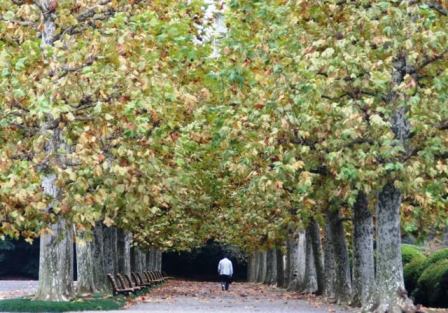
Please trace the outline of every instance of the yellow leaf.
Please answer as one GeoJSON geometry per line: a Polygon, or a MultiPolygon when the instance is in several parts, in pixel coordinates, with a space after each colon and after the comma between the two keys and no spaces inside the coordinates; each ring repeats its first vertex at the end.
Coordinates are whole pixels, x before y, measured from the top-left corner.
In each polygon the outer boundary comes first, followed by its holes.
{"type": "Polygon", "coordinates": [[[114,223],[114,222],[111,218],[107,217],[106,217],[103,222],[107,227],[111,227],[114,223]]]}

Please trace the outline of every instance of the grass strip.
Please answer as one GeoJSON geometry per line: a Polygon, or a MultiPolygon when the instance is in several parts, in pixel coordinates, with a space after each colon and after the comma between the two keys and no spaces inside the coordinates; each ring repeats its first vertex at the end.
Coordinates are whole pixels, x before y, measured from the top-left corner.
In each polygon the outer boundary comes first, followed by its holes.
{"type": "Polygon", "coordinates": [[[0,312],[56,312],[79,311],[114,310],[121,309],[124,305],[126,301],[124,297],[112,297],[114,298],[102,299],[76,299],[72,301],[64,302],[40,301],[36,301],[29,299],[22,298],[12,299],[0,300],[0,312]]]}

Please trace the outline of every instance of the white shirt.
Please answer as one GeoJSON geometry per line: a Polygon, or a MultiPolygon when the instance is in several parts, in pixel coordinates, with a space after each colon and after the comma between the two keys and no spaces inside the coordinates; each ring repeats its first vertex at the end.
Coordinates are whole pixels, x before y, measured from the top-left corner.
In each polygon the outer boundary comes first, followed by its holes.
{"type": "Polygon", "coordinates": [[[233,274],[233,266],[231,261],[227,258],[224,258],[219,262],[218,267],[218,271],[219,275],[225,275],[232,276],[233,274]]]}

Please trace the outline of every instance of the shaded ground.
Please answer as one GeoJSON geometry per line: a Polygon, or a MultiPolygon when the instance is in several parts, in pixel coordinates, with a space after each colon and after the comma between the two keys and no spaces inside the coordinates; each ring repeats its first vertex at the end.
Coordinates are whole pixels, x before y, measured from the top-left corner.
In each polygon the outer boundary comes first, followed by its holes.
{"type": "Polygon", "coordinates": [[[230,312],[234,313],[251,312],[284,313],[345,313],[350,311],[350,310],[328,304],[321,303],[317,298],[293,293],[259,284],[247,283],[232,283],[230,292],[221,291],[219,283],[201,282],[194,282],[175,280],[170,280],[161,287],[154,290],[147,295],[137,299],[137,303],[129,304],[127,312],[152,312],[156,313],[161,312],[179,313],[202,312],[230,312]]]}
{"type": "Polygon", "coordinates": [[[0,280],[0,299],[5,299],[21,297],[27,295],[34,294],[37,289],[38,281],[21,280],[0,280]]]}

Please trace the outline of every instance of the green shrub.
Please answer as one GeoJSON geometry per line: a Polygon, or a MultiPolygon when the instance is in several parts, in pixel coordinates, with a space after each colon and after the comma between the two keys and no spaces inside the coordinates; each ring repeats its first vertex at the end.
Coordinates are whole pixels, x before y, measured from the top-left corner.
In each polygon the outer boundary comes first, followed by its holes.
{"type": "Polygon", "coordinates": [[[448,248],[446,248],[437,251],[429,256],[426,261],[424,265],[426,265],[426,267],[425,268],[440,261],[441,260],[448,259],[448,248]]]}
{"type": "Polygon", "coordinates": [[[65,302],[39,301],[35,301],[28,299],[21,298],[17,299],[0,300],[0,312],[56,312],[79,311],[109,310],[116,310],[121,309],[125,303],[124,297],[113,297],[115,298],[103,299],[92,299],[86,300],[78,299],[73,301],[65,302]]]}
{"type": "Polygon", "coordinates": [[[420,277],[421,275],[427,268],[441,260],[448,259],[448,248],[444,249],[442,249],[437,251],[429,256],[421,265],[417,270],[416,275],[416,277],[420,277]]]}
{"type": "Polygon", "coordinates": [[[420,269],[427,258],[423,255],[417,255],[411,262],[407,263],[404,267],[404,278],[406,290],[407,290],[410,295],[413,292],[417,285],[417,282],[419,278],[421,273],[420,269]]]}
{"type": "Polygon", "coordinates": [[[417,282],[417,287],[413,294],[417,302],[428,306],[439,307],[448,307],[448,258],[437,261],[439,262],[430,264],[423,272],[417,282]]]}
{"type": "Polygon", "coordinates": [[[413,245],[407,244],[403,244],[401,247],[403,266],[407,265],[409,263],[415,259],[413,258],[419,257],[423,257],[424,255],[422,252],[420,247],[413,245]]]}

